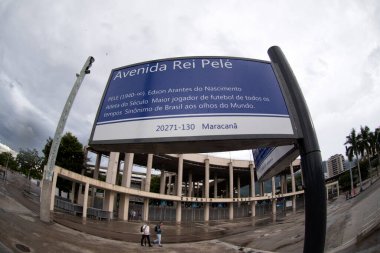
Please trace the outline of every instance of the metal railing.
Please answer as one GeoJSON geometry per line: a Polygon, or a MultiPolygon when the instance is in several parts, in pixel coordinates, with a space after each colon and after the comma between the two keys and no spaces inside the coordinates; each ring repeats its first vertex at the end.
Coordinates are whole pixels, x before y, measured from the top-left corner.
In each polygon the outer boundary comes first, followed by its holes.
{"type": "Polygon", "coordinates": [[[57,208],[73,214],[75,215],[84,213],[83,212],[83,206],[69,202],[70,201],[57,197],[55,197],[55,207],[57,208]]]}
{"type": "Polygon", "coordinates": [[[112,216],[110,211],[106,211],[101,209],[89,207],[88,209],[87,207],[87,217],[92,217],[101,220],[101,219],[105,219],[109,220],[113,217],[112,216]]]}

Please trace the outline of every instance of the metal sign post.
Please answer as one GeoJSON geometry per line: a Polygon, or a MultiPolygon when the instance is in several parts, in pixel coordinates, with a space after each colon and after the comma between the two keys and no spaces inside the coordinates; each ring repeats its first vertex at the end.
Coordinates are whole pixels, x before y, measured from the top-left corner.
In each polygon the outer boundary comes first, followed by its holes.
{"type": "Polygon", "coordinates": [[[322,164],[321,154],[318,142],[312,121],[308,109],[307,105],[300,88],[291,68],[282,51],[279,47],[275,46],[269,49],[268,53],[277,74],[284,88],[289,95],[290,102],[294,105],[295,112],[298,119],[296,123],[302,133],[303,137],[297,140],[299,146],[301,158],[302,170],[304,179],[305,201],[305,225],[304,252],[324,252],[326,229],[326,194],[322,164]]]}
{"type": "Polygon", "coordinates": [[[95,61],[93,57],[89,56],[81,70],[80,74],[77,74],[77,78],[67,100],[58,124],[56,130],[50,151],[48,161],[45,167],[44,171],[43,182],[41,190],[40,218],[42,221],[49,222],[50,220],[50,212],[51,190],[52,192],[51,185],[52,177],[56,159],[63,132],[68,116],[76,95],[85,76],[85,75],[90,73],[89,69],[94,61],[95,61]]]}

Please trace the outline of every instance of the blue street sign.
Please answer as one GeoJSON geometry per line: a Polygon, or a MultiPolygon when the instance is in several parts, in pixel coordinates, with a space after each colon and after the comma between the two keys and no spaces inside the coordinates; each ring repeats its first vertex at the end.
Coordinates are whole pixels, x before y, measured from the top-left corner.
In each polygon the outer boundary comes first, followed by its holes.
{"type": "Polygon", "coordinates": [[[108,83],[101,101],[91,137],[90,144],[152,143],[172,141],[180,141],[183,137],[194,141],[207,139],[222,140],[234,138],[241,139],[248,139],[254,136],[263,136],[267,138],[271,136],[291,138],[294,134],[288,110],[280,87],[270,62],[241,58],[215,57],[191,57],[160,60],[136,64],[112,70],[108,83]]]}

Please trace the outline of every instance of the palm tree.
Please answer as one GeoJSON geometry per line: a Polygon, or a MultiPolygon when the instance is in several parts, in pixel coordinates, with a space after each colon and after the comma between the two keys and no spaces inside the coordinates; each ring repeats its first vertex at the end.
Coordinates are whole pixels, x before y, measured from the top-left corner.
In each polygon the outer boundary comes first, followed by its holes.
{"type": "Polygon", "coordinates": [[[370,137],[370,130],[368,126],[362,127],[361,125],[360,130],[360,134],[358,135],[359,143],[359,149],[362,156],[363,157],[365,157],[366,156],[368,161],[369,167],[369,174],[371,178],[371,184],[372,182],[372,175],[371,171],[372,171],[370,159],[371,152],[370,137]]]}
{"type": "Polygon", "coordinates": [[[370,150],[371,156],[374,156],[376,153],[376,137],[375,132],[369,132],[368,137],[369,146],[370,150]]]}
{"type": "Polygon", "coordinates": [[[360,190],[362,190],[362,181],[361,176],[359,159],[358,154],[359,152],[358,147],[359,149],[358,137],[356,134],[355,128],[354,130],[353,128],[348,136],[346,136],[346,141],[344,145],[349,145],[348,147],[346,146],[346,154],[350,162],[351,160],[352,162],[354,155],[356,158],[358,169],[359,178],[360,190]]]}
{"type": "MultiPolygon", "coordinates": [[[[368,136],[369,138],[369,144],[371,151],[371,156],[374,157],[377,153],[378,157],[380,155],[378,151],[377,135],[380,134],[376,132],[378,131],[376,128],[375,132],[370,132],[368,136]]],[[[379,161],[380,159],[377,159],[377,176],[379,176],[379,161]]]]}
{"type": "Polygon", "coordinates": [[[375,144],[373,145],[375,148],[375,154],[376,152],[378,156],[377,165],[377,175],[379,176],[380,159],[380,127],[376,128],[375,130],[372,144],[375,144]]]}

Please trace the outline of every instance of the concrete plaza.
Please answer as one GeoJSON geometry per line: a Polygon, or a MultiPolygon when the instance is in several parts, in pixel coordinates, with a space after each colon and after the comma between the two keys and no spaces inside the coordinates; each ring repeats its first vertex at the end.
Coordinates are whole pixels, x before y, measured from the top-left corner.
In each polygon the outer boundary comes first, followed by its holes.
{"type": "MultiPolygon", "coordinates": [[[[290,212],[285,215],[274,217],[269,215],[252,218],[244,218],[231,221],[223,221],[203,223],[196,223],[177,225],[173,223],[164,223],[162,239],[164,247],[160,248],[156,246],[151,248],[140,246],[140,222],[112,221],[101,221],[89,219],[84,220],[80,217],[58,212],[53,213],[54,222],[48,223],[40,222],[39,215],[38,188],[34,185],[29,186],[24,177],[8,172],[7,180],[0,181],[0,252],[138,252],[268,252],[303,252],[304,218],[303,209],[294,213],[290,212]],[[31,190],[32,194],[24,194],[26,188],[31,190]]],[[[376,226],[379,221],[380,193],[380,181],[377,181],[365,191],[353,199],[347,200],[342,196],[328,203],[328,211],[326,245],[326,252],[380,252],[379,235],[376,231],[376,226]],[[362,243],[367,242],[364,251],[360,248],[362,243]],[[369,241],[366,236],[373,232],[369,241]]],[[[154,235],[153,228],[155,224],[151,224],[151,230],[154,235]]]]}

